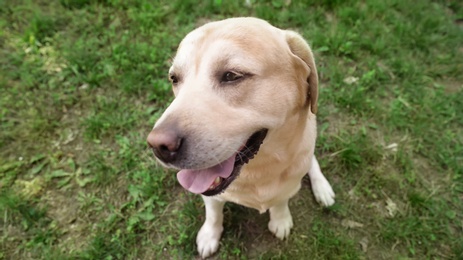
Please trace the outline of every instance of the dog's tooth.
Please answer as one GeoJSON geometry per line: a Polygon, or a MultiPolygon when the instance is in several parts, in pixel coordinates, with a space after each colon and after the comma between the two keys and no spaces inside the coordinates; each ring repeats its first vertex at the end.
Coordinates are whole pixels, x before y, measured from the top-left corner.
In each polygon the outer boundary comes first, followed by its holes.
{"type": "Polygon", "coordinates": [[[221,180],[221,177],[217,177],[214,181],[209,188],[209,190],[211,190],[218,186],[221,182],[222,178],[221,180]]]}

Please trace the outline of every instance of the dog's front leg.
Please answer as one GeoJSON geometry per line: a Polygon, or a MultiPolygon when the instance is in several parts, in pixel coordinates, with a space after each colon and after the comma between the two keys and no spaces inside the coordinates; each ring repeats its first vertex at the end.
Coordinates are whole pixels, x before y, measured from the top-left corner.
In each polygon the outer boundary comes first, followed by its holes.
{"type": "Polygon", "coordinates": [[[220,201],[212,197],[202,196],[205,204],[206,216],[205,221],[198,234],[196,239],[198,252],[201,257],[205,258],[211,255],[216,252],[219,246],[219,242],[223,228],[223,208],[225,203],[224,201],[220,201]]]}
{"type": "Polygon", "coordinates": [[[321,171],[321,170],[318,162],[314,154],[312,158],[312,162],[311,167],[308,173],[311,183],[313,193],[317,202],[318,202],[324,206],[330,206],[334,204],[335,193],[334,193],[332,188],[330,184],[325,177],[321,171]]]}
{"type": "Polygon", "coordinates": [[[289,236],[293,223],[292,217],[290,212],[288,204],[288,200],[286,200],[274,206],[269,209],[270,217],[270,221],[268,225],[269,230],[278,238],[282,240],[289,236]]]}

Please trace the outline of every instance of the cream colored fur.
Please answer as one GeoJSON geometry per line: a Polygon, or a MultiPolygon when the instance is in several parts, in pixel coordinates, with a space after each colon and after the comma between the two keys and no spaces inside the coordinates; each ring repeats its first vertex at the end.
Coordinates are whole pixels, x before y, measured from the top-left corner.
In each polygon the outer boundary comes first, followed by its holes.
{"type": "Polygon", "coordinates": [[[188,156],[176,165],[166,165],[175,168],[191,168],[198,169],[210,167],[223,161],[235,153],[254,132],[267,127],[269,132],[255,158],[244,165],[239,176],[222,194],[212,197],[203,197],[206,209],[206,219],[197,237],[198,251],[201,257],[207,257],[217,251],[221,234],[223,230],[223,218],[222,211],[224,203],[228,201],[254,208],[262,213],[269,210],[270,214],[269,230],[282,240],[289,235],[293,222],[288,205],[288,200],[297,193],[301,186],[301,180],[308,171],[316,200],[325,206],[333,205],[334,201],[334,194],[330,185],[322,173],[314,154],[316,135],[316,118],[318,90],[318,77],[312,52],[309,46],[299,34],[274,27],[262,20],[254,18],[235,18],[209,23],[189,33],[181,43],[169,73],[178,77],[179,83],[174,86],[175,99],[155,125],[155,129],[170,124],[174,124],[185,133],[191,142],[188,152],[188,156]],[[252,75],[236,84],[221,84],[217,79],[227,70],[252,75]]]}

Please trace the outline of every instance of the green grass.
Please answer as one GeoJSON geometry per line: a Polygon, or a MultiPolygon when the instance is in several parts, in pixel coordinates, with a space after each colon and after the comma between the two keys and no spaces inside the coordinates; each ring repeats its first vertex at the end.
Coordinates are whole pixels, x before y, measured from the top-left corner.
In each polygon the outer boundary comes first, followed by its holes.
{"type": "Polygon", "coordinates": [[[254,16],[266,19],[278,27],[297,30],[306,37],[314,49],[320,74],[319,135],[316,152],[324,172],[337,193],[337,203],[329,209],[319,207],[312,197],[308,180],[304,180],[302,191],[290,202],[295,227],[288,241],[277,241],[267,229],[268,215],[232,204],[225,206],[225,229],[217,259],[463,259],[463,26],[463,5],[458,1],[443,0],[401,1],[396,0],[338,1],[251,1],[252,6],[245,6],[243,1],[181,1],[61,0],[49,1],[13,0],[0,3],[0,259],[190,259],[196,257],[195,237],[204,219],[204,209],[200,198],[184,191],[177,183],[174,174],[159,167],[145,144],[145,139],[153,124],[173,98],[166,75],[177,45],[187,32],[207,21],[236,16],[254,16]]]}

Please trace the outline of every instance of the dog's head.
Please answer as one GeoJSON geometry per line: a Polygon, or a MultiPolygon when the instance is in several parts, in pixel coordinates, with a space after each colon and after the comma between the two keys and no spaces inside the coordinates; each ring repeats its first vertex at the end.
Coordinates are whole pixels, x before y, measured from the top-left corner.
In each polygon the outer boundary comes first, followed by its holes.
{"type": "Polygon", "coordinates": [[[209,23],[189,33],[182,41],[169,71],[169,77],[172,83],[175,98],[157,122],[148,137],[148,142],[157,158],[166,166],[182,170],[177,175],[179,182],[188,190],[206,195],[215,195],[226,189],[239,173],[241,166],[253,158],[266,136],[283,125],[289,116],[309,110],[313,113],[317,111],[318,83],[317,72],[311,50],[302,37],[295,32],[282,30],[274,27],[262,20],[254,18],[234,18],[221,21],[209,23]]]}

